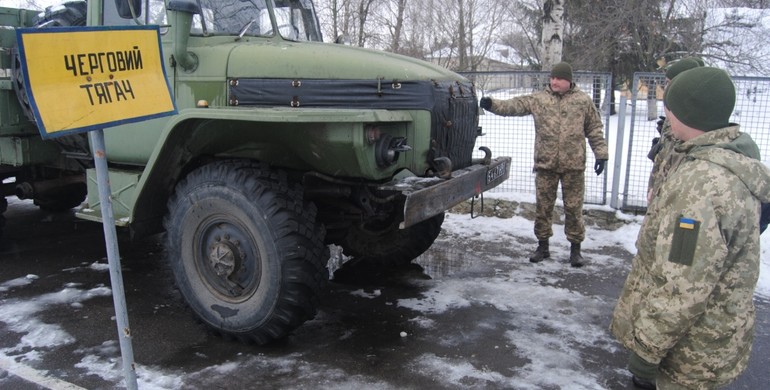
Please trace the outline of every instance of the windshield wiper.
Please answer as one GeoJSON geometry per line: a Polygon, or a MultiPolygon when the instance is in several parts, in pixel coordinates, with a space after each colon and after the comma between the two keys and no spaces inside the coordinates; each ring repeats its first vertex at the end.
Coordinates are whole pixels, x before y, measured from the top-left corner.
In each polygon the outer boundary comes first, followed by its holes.
{"type": "Polygon", "coordinates": [[[208,36],[207,26],[206,25],[206,21],[204,15],[205,12],[203,12],[204,9],[201,3],[201,0],[197,0],[198,9],[200,10],[200,14],[202,31],[204,36],[208,36]]]}
{"type": "Polygon", "coordinates": [[[251,27],[258,20],[255,18],[253,18],[242,27],[239,31],[237,35],[236,41],[242,39],[243,36],[251,27]]]}

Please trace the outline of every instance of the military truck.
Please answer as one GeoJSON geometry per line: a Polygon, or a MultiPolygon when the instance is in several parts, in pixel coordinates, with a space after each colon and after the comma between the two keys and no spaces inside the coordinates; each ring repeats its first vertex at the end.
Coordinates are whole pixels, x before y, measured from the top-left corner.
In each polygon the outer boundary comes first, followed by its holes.
{"type": "MultiPolygon", "coordinates": [[[[94,0],[66,2],[42,11],[0,8],[2,24],[8,27],[58,28],[70,26],[159,25],[166,70],[178,110],[176,115],[104,129],[116,225],[136,239],[165,232],[165,249],[176,287],[199,321],[223,336],[261,344],[283,337],[315,315],[320,290],[328,278],[329,245],[334,244],[358,263],[380,268],[407,264],[430,247],[439,234],[446,210],[495,187],[509,177],[510,157],[493,157],[489,148],[475,146],[483,131],[478,125],[479,109],[473,83],[457,74],[414,58],[323,41],[313,3],[308,0],[94,0]]],[[[76,134],[43,141],[36,127],[12,28],[0,30],[2,73],[0,103],[0,170],[3,180],[2,210],[7,207],[6,195],[32,200],[43,209],[59,210],[77,207],[76,216],[101,223],[102,218],[91,152],[86,134],[76,134]]]]}

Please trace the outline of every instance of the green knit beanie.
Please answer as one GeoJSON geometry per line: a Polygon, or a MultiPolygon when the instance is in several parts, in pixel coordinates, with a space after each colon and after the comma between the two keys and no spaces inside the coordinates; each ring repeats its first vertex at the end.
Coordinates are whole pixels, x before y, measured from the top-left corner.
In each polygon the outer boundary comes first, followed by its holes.
{"type": "Polygon", "coordinates": [[[702,57],[693,56],[689,57],[686,57],[695,61],[700,65],[698,66],[706,66],[705,62],[702,57]]]}
{"type": "Polygon", "coordinates": [[[554,65],[551,71],[550,77],[554,77],[564,79],[572,82],[572,68],[567,62],[561,62],[554,65]]]}
{"type": "Polygon", "coordinates": [[[690,127],[704,131],[709,131],[725,127],[729,124],[729,119],[735,106],[736,94],[734,85],[730,77],[724,70],[711,67],[697,67],[683,72],[673,79],[666,89],[664,99],[664,104],[681,122],[690,127]]]}
{"type": "Polygon", "coordinates": [[[666,68],[666,76],[669,80],[673,80],[676,76],[685,71],[694,68],[701,66],[697,61],[690,57],[676,61],[666,68]]]}

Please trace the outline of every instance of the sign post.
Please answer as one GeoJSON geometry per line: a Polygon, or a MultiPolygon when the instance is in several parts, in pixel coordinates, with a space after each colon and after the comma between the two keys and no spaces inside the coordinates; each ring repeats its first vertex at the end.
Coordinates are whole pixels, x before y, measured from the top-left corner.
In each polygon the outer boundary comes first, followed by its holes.
{"type": "Polygon", "coordinates": [[[103,128],[129,122],[136,122],[158,117],[176,114],[177,110],[172,97],[160,50],[160,36],[158,26],[86,27],[43,29],[17,29],[17,38],[25,85],[41,136],[46,139],[75,133],[88,132],[95,165],[103,225],[125,382],[128,389],[138,389],[131,338],[132,334],[129,324],[112,203],[107,157],[103,128]]]}
{"type": "Polygon", "coordinates": [[[108,168],[106,158],[104,135],[102,130],[97,130],[89,133],[96,171],[102,215],[102,221],[108,260],[113,300],[116,316],[118,335],[122,358],[124,376],[127,388],[131,390],[137,390],[137,381],[133,351],[131,339],[132,333],[129,325],[118,244],[111,199],[111,189],[108,176],[108,168]]]}

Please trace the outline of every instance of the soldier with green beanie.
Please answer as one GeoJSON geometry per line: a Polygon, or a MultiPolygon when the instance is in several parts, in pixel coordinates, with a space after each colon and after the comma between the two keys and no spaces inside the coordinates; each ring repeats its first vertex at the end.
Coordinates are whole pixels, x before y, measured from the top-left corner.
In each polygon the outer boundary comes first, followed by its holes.
{"type": "Polygon", "coordinates": [[[669,81],[674,79],[677,75],[687,70],[697,67],[703,66],[698,61],[691,57],[687,57],[673,63],[667,67],[665,73],[666,77],[669,81]]]}
{"type": "MultiPolygon", "coordinates": [[[[653,165],[648,182],[648,187],[647,200],[649,205],[655,192],[664,180],[671,166],[676,165],[682,156],[673,151],[678,141],[672,136],[669,121],[662,115],[657,123],[657,129],[660,137],[653,139],[653,145],[647,156],[653,161],[653,165]]],[[[684,71],[701,66],[702,60],[698,61],[695,57],[688,57],[671,64],[666,69],[666,86],[677,76],[684,71]]]]}
{"type": "Polygon", "coordinates": [[[753,339],[755,312],[752,300],[758,277],[760,251],[758,222],[761,202],[770,202],[770,171],[759,159],[759,149],[749,135],[740,131],[740,125],[728,123],[735,103],[735,88],[728,74],[719,68],[697,67],[685,71],[674,78],[666,90],[664,102],[672,133],[681,142],[675,150],[685,156],[673,167],[650,203],[636,242],[637,252],[613,314],[610,331],[630,352],[629,367],[635,386],[647,389],[714,389],[732,382],[747,366],[753,339]]]}
{"type": "Polygon", "coordinates": [[[686,58],[691,59],[697,62],[699,66],[706,66],[705,62],[702,57],[692,56],[686,58]]]}
{"type": "Polygon", "coordinates": [[[536,214],[534,230],[539,244],[529,260],[536,263],[550,257],[549,238],[553,235],[552,218],[558,187],[561,182],[565,216],[565,233],[571,245],[569,262],[573,267],[581,267],[584,263],[580,247],[585,235],[585,229],[582,213],[585,183],[586,143],[587,138],[595,156],[594,172],[599,175],[603,172],[608,158],[608,148],[603,135],[603,126],[599,113],[590,97],[579,89],[573,82],[572,66],[565,62],[560,62],[552,67],[549,84],[545,90],[507,100],[495,100],[484,96],[480,101],[481,108],[496,114],[506,116],[533,116],[536,134],[534,160],[534,170],[536,174],[536,214]]]}

